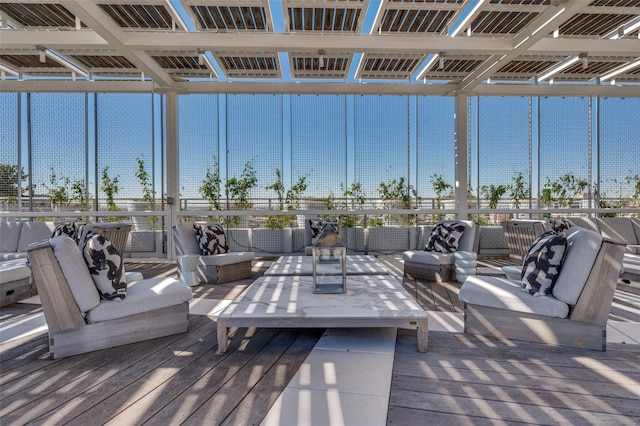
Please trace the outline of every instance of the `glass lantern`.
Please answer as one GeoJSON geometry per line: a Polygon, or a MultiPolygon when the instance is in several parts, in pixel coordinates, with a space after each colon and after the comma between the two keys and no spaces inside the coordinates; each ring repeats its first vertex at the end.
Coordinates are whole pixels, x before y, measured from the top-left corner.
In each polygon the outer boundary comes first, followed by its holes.
{"type": "Polygon", "coordinates": [[[342,242],[334,224],[330,222],[326,222],[323,226],[322,230],[318,237],[316,242],[312,248],[313,276],[313,293],[321,294],[336,293],[346,293],[346,248],[342,242]]]}

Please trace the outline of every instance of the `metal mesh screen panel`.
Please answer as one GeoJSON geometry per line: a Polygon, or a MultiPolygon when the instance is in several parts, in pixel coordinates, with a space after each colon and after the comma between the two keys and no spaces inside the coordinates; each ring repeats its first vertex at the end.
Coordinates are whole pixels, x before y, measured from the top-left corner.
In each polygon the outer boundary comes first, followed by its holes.
{"type": "Polygon", "coordinates": [[[191,95],[179,97],[179,135],[180,151],[179,155],[180,193],[183,198],[183,209],[204,209],[208,207],[206,201],[201,201],[202,197],[199,191],[208,169],[212,172],[214,168],[214,161],[219,161],[219,144],[218,95],[191,95]]]}
{"type": "Polygon", "coordinates": [[[31,93],[28,100],[30,120],[30,150],[33,169],[31,173],[35,187],[34,209],[45,211],[52,209],[61,211],[83,209],[77,199],[64,201],[64,192],[69,199],[73,197],[72,185],[76,182],[85,182],[86,167],[85,95],[72,93],[31,93]]]}
{"type": "Polygon", "coordinates": [[[434,177],[440,177],[454,189],[455,185],[455,103],[453,98],[437,97],[426,97],[422,96],[417,98],[417,165],[416,169],[417,175],[417,193],[422,199],[422,208],[435,208],[436,204],[434,200],[436,196],[432,182],[434,177]]]}
{"type": "MultiPolygon", "coordinates": [[[[148,172],[152,172],[153,144],[153,121],[152,94],[98,94],[96,102],[97,106],[97,115],[96,132],[97,146],[96,151],[99,179],[105,166],[109,166],[108,173],[111,178],[118,177],[120,190],[117,194],[118,203],[122,204],[129,200],[142,198],[142,189],[135,176],[138,166],[136,158],[142,158],[145,163],[145,168],[148,172]]],[[[104,208],[103,202],[104,193],[101,189],[99,193],[101,198],[100,209],[104,208]]]]}
{"type": "Polygon", "coordinates": [[[640,206],[640,98],[601,98],[599,105],[599,168],[600,172],[599,187],[599,195],[604,203],[602,207],[613,207],[622,206],[626,203],[636,207],[640,206]]]}
{"type": "Polygon", "coordinates": [[[257,200],[253,208],[267,207],[267,198],[273,194],[264,187],[275,182],[275,168],[282,170],[283,164],[282,156],[283,148],[283,112],[281,95],[227,95],[227,158],[228,178],[235,177],[239,179],[247,162],[251,161],[257,180],[257,185],[250,191],[250,196],[257,200]]]}
{"type": "MultiPolygon", "coordinates": [[[[18,94],[14,93],[0,93],[0,209],[5,210],[19,210],[17,202],[19,191],[20,180],[19,167],[19,155],[18,100],[18,94]]],[[[27,170],[22,163],[20,168],[27,170]]]]}
{"type": "Polygon", "coordinates": [[[409,151],[409,104],[407,96],[355,96],[354,120],[355,136],[354,140],[355,150],[354,171],[355,181],[361,183],[368,198],[379,198],[379,186],[381,182],[388,182],[394,179],[398,180],[402,177],[407,178],[409,167],[408,163],[409,151]]]}
{"type": "MultiPolygon", "coordinates": [[[[514,184],[514,175],[521,174],[528,194],[528,189],[530,185],[530,151],[531,147],[530,132],[530,117],[529,98],[521,97],[479,97],[478,102],[478,110],[479,118],[477,142],[478,157],[477,168],[478,183],[473,193],[481,198],[480,207],[490,206],[492,194],[497,199],[502,192],[498,202],[494,199],[495,208],[509,208],[511,204],[511,188],[514,184]]],[[[528,201],[522,200],[523,207],[528,207],[528,201]]]]}
{"type": "Polygon", "coordinates": [[[301,176],[308,175],[308,188],[305,193],[305,197],[325,198],[331,190],[334,194],[340,194],[340,184],[345,184],[347,177],[346,99],[344,95],[293,95],[291,99],[291,162],[292,184],[301,176]]]}
{"type": "MultiPolygon", "coordinates": [[[[539,169],[540,179],[539,186],[543,204],[558,207],[566,207],[562,201],[558,204],[559,194],[551,194],[554,201],[545,204],[544,187],[549,180],[551,184],[567,177],[588,182],[590,174],[590,141],[589,98],[539,98],[539,169]]],[[[577,202],[583,195],[570,193],[573,199],[577,202]]]]}

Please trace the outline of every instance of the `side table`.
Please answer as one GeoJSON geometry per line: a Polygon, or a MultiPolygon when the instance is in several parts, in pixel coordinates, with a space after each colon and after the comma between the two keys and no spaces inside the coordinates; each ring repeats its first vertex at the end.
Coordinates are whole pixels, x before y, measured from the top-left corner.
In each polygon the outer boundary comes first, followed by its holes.
{"type": "Polygon", "coordinates": [[[200,281],[197,275],[197,264],[200,256],[191,254],[189,255],[182,255],[177,258],[178,262],[180,266],[180,281],[186,285],[193,287],[199,285],[200,281]]]}

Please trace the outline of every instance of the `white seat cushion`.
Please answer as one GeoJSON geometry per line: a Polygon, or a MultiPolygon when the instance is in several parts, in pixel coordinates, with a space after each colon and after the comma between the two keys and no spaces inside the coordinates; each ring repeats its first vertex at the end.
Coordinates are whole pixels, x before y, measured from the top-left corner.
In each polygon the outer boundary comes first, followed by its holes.
{"type": "Polygon", "coordinates": [[[235,264],[248,261],[253,261],[255,258],[255,254],[252,252],[227,252],[229,253],[215,255],[201,256],[200,255],[199,262],[200,265],[211,266],[219,266],[235,264]]]}
{"type": "Polygon", "coordinates": [[[430,265],[439,265],[454,264],[454,253],[443,253],[433,252],[421,250],[414,250],[412,251],[405,251],[403,254],[404,261],[408,261],[418,263],[430,265]]]}
{"type": "Polygon", "coordinates": [[[98,306],[86,313],[86,320],[91,323],[111,320],[176,305],[190,301],[192,298],[192,292],[189,287],[172,278],[166,277],[158,277],[135,282],[128,285],[127,294],[126,298],[120,301],[116,300],[102,300],[98,306]]]}
{"type": "Polygon", "coordinates": [[[459,300],[470,304],[519,312],[559,318],[567,318],[569,311],[568,305],[550,295],[542,296],[534,296],[522,290],[521,283],[504,278],[491,276],[469,276],[464,282],[459,292],[459,300]]]}

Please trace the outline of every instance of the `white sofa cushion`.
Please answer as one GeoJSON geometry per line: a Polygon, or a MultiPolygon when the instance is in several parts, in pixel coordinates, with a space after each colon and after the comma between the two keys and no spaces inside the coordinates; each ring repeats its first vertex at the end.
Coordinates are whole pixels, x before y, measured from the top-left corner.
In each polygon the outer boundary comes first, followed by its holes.
{"type": "Polygon", "coordinates": [[[0,252],[9,254],[9,253],[17,251],[21,230],[23,223],[20,221],[10,221],[0,220],[0,252]]]}
{"type": "Polygon", "coordinates": [[[444,253],[432,252],[420,250],[416,250],[414,251],[405,251],[403,254],[404,261],[408,261],[413,262],[430,265],[442,265],[453,264],[455,259],[454,257],[454,253],[444,253]]]}
{"type": "Polygon", "coordinates": [[[587,229],[573,226],[565,232],[567,239],[567,252],[563,262],[560,274],[552,291],[553,296],[559,300],[571,306],[576,304],[592,268],[602,243],[602,236],[598,233],[587,229]]]}
{"type": "Polygon", "coordinates": [[[606,239],[608,239],[628,245],[636,245],[638,244],[631,219],[626,217],[608,217],[606,218],[599,218],[597,219],[601,235],[606,239]]]}
{"type": "Polygon", "coordinates": [[[519,282],[509,280],[505,278],[490,276],[469,276],[464,282],[459,292],[459,300],[469,304],[513,311],[559,318],[567,318],[569,311],[568,305],[550,295],[542,296],[534,296],[523,291],[519,282]]]}
{"type": "Polygon", "coordinates": [[[597,220],[593,218],[572,217],[568,219],[570,223],[574,226],[583,228],[591,230],[599,233],[600,232],[597,220]]]}
{"type": "Polygon", "coordinates": [[[173,278],[165,277],[157,277],[134,282],[129,285],[126,298],[121,301],[102,300],[97,307],[87,312],[86,318],[89,323],[101,322],[126,317],[132,315],[151,311],[188,302],[192,299],[192,292],[190,288],[173,278]]]}
{"type": "Polygon", "coordinates": [[[1,253],[0,251],[0,261],[9,261],[21,259],[25,259],[27,256],[26,252],[11,252],[1,253]]]}
{"type": "Polygon", "coordinates": [[[0,283],[3,284],[11,282],[25,279],[30,277],[31,273],[30,269],[27,265],[26,259],[20,259],[16,260],[12,260],[0,262],[0,283]]]}
{"type": "Polygon", "coordinates": [[[199,265],[212,266],[219,266],[235,264],[248,261],[251,261],[255,259],[255,254],[252,252],[228,252],[228,253],[217,255],[200,256],[199,261],[199,265]]]}
{"type": "Polygon", "coordinates": [[[44,222],[31,221],[23,223],[17,250],[17,251],[22,252],[27,251],[30,244],[49,240],[50,239],[55,228],[55,224],[52,222],[44,222]]]}
{"type": "Polygon", "coordinates": [[[100,296],[92,279],[81,252],[75,242],[67,236],[62,235],[53,238],[49,240],[51,246],[68,284],[72,294],[81,312],[84,313],[98,306],[100,302],[100,296]]]}

